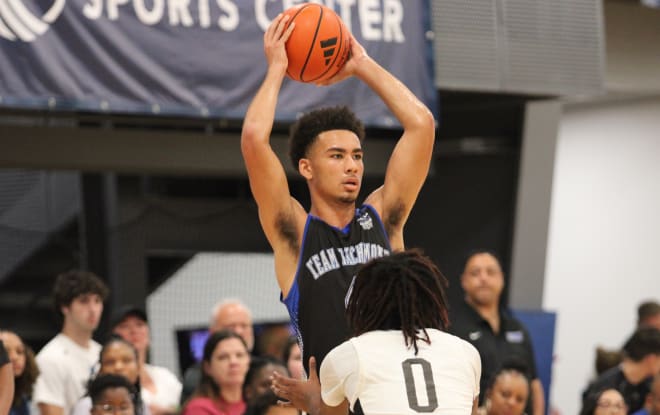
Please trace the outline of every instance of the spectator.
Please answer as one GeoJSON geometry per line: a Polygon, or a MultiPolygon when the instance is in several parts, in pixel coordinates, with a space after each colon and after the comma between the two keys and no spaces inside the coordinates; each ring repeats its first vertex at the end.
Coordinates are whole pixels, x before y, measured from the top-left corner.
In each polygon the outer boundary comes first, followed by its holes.
{"type": "Polygon", "coordinates": [[[109,415],[118,413],[122,415],[135,415],[135,409],[132,397],[137,394],[132,384],[123,376],[111,374],[101,374],[90,383],[88,392],[90,396],[91,406],[91,415],[109,415]]]}
{"type": "Polygon", "coordinates": [[[145,311],[138,307],[129,305],[120,308],[114,313],[111,322],[111,330],[128,341],[137,349],[139,358],[141,391],[142,399],[149,408],[152,415],[166,415],[176,413],[179,405],[182,387],[181,383],[173,373],[166,368],[147,363],[150,344],[150,329],[145,311]]]}
{"type": "MultiPolygon", "coordinates": [[[[636,328],[645,327],[654,327],[660,330],[660,305],[655,301],[646,301],[639,304],[637,308],[637,323],[636,328]]],[[[623,358],[623,354],[621,350],[609,350],[599,346],[596,349],[596,357],[595,361],[596,377],[600,376],[604,372],[620,364],[623,358]]]]}
{"type": "MultiPolygon", "coordinates": [[[[477,250],[470,254],[466,262],[461,278],[461,284],[465,293],[465,300],[453,315],[451,329],[454,334],[468,341],[478,349],[482,361],[481,390],[485,390],[489,380],[505,359],[516,357],[523,360],[529,369],[531,381],[531,401],[528,405],[527,412],[533,415],[543,415],[545,411],[545,401],[543,388],[537,374],[531,338],[522,323],[501,307],[500,301],[504,286],[504,275],[499,261],[494,253],[484,250],[477,250]]],[[[480,405],[483,405],[484,395],[480,399],[480,405]]]]}
{"type": "Polygon", "coordinates": [[[254,336],[251,310],[238,299],[225,299],[215,305],[212,311],[211,322],[209,329],[210,333],[214,333],[223,330],[230,330],[238,334],[245,342],[250,353],[254,346],[254,336]]]}
{"type": "Polygon", "coordinates": [[[0,415],[8,414],[11,407],[14,394],[14,379],[12,366],[1,339],[0,341],[0,415]]]}
{"type": "MultiPolygon", "coordinates": [[[[120,337],[116,336],[112,336],[109,340],[104,343],[99,356],[99,364],[100,364],[98,376],[109,374],[123,376],[128,380],[136,393],[132,395],[132,405],[135,415],[151,415],[141,398],[141,386],[139,376],[139,366],[138,353],[131,343],[120,337]]],[[[93,382],[92,378],[88,384],[88,395],[79,400],[70,415],[87,415],[92,408],[93,402],[89,387],[93,382]]]]}
{"type": "Polygon", "coordinates": [[[271,391],[269,390],[258,397],[255,401],[248,405],[245,415],[299,415],[298,410],[292,407],[289,407],[278,405],[278,397],[271,391]]]}
{"type": "Polygon", "coordinates": [[[277,359],[267,356],[262,357],[254,357],[251,359],[249,369],[246,375],[243,390],[243,396],[248,406],[261,395],[270,391],[271,383],[271,377],[273,372],[277,372],[284,376],[290,376],[289,372],[283,363],[277,359]]]}
{"type": "Polygon", "coordinates": [[[526,365],[522,361],[515,359],[510,359],[503,363],[502,367],[494,373],[493,377],[490,379],[488,388],[485,394],[485,404],[483,408],[480,408],[479,414],[490,415],[523,415],[528,402],[530,391],[530,383],[526,365]]]}
{"type": "Polygon", "coordinates": [[[634,413],[634,415],[660,415],[660,374],[655,376],[651,386],[650,392],[647,395],[644,408],[639,411],[634,413]]]}
{"type": "Polygon", "coordinates": [[[10,360],[12,364],[14,384],[14,397],[9,415],[30,415],[30,401],[34,384],[38,375],[38,369],[33,352],[30,347],[26,346],[20,337],[14,332],[0,330],[0,339],[4,344],[10,360]]]}
{"type": "Polygon", "coordinates": [[[304,379],[305,375],[303,366],[302,361],[302,354],[296,337],[291,336],[288,341],[285,347],[284,352],[283,359],[292,378],[297,379],[304,379]]]}
{"type": "Polygon", "coordinates": [[[605,372],[589,385],[582,396],[586,407],[586,399],[595,392],[610,388],[618,390],[624,398],[629,412],[633,413],[641,409],[648,394],[653,377],[660,372],[660,330],[650,327],[642,327],[636,331],[626,342],[623,348],[624,357],[621,364],[605,372]]]}
{"type": "Polygon", "coordinates": [[[91,339],[99,323],[103,309],[103,302],[108,294],[108,289],[101,279],[92,273],[83,271],[71,271],[58,275],[53,289],[56,310],[63,319],[62,331],[45,345],[37,355],[36,359],[40,372],[35,385],[33,399],[38,405],[41,415],[68,415],[73,407],[85,392],[85,386],[92,373],[100,351],[100,345],[91,339]]]}
{"type": "MultiPolygon", "coordinates": [[[[238,334],[245,342],[248,348],[251,353],[254,345],[254,336],[251,311],[240,300],[234,299],[224,299],[216,304],[212,309],[211,318],[209,329],[210,334],[224,330],[231,330],[238,334]]],[[[201,366],[197,364],[188,368],[184,373],[183,386],[181,397],[181,403],[186,402],[190,397],[200,381],[202,376],[201,366]]]]}
{"type": "Polygon", "coordinates": [[[610,388],[599,390],[590,393],[583,402],[583,406],[580,415],[625,415],[627,412],[627,407],[623,397],[616,389],[610,388]]]}
{"type": "Polygon", "coordinates": [[[212,334],[205,344],[202,363],[202,376],[199,384],[191,400],[184,406],[183,415],[241,415],[247,410],[242,391],[245,378],[249,365],[250,357],[247,345],[243,338],[233,331],[224,330],[212,334]]]}
{"type": "Polygon", "coordinates": [[[330,413],[347,414],[349,409],[354,413],[377,414],[412,414],[423,413],[446,414],[468,414],[476,411],[479,391],[480,362],[477,350],[467,342],[445,332],[448,322],[445,294],[446,280],[432,261],[415,250],[394,253],[371,261],[358,270],[346,310],[347,320],[353,331],[353,337],[331,350],[321,364],[320,379],[317,375],[315,359],[310,357],[310,380],[304,381],[283,377],[277,373],[273,374],[273,391],[298,409],[313,415],[330,413]]]}

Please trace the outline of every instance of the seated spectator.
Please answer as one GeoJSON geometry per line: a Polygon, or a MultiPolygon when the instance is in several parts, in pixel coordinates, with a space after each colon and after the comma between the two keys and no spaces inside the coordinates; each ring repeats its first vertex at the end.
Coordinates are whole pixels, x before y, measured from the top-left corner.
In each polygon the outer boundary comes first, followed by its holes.
{"type": "Polygon", "coordinates": [[[113,415],[118,413],[122,415],[135,415],[135,410],[133,401],[133,397],[136,393],[134,386],[130,383],[126,377],[112,374],[100,374],[89,384],[88,391],[91,403],[91,415],[113,415]]]}
{"type": "Polygon", "coordinates": [[[602,390],[598,390],[590,393],[583,402],[583,406],[580,415],[626,415],[628,408],[620,392],[613,388],[607,388],[602,390]]]}
{"type": "MultiPolygon", "coordinates": [[[[654,327],[660,331],[660,305],[655,301],[646,301],[639,304],[637,310],[637,324],[636,328],[645,327],[654,327]]],[[[620,364],[623,358],[623,353],[619,350],[609,350],[599,346],[596,350],[596,359],[595,363],[596,371],[596,377],[600,376],[603,372],[620,364]]]]}
{"type": "Polygon", "coordinates": [[[259,396],[253,403],[249,404],[245,415],[298,415],[299,413],[296,408],[278,405],[278,397],[270,390],[259,396]]]}
{"type": "Polygon", "coordinates": [[[273,372],[277,372],[284,376],[290,376],[289,372],[282,362],[269,356],[262,357],[253,357],[250,362],[250,366],[245,378],[243,390],[243,396],[248,406],[261,395],[270,391],[271,383],[271,376],[273,372]]]}
{"type": "Polygon", "coordinates": [[[22,339],[14,332],[0,330],[0,339],[4,344],[8,355],[12,365],[14,382],[14,396],[9,415],[30,415],[30,400],[34,384],[39,374],[33,351],[23,343],[22,339]]]}
{"type": "Polygon", "coordinates": [[[304,379],[305,377],[304,368],[302,362],[302,355],[296,336],[291,336],[288,341],[284,351],[283,359],[292,378],[297,379],[304,379]]]}
{"type": "Polygon", "coordinates": [[[114,313],[110,323],[112,332],[119,335],[128,341],[137,349],[139,357],[141,392],[143,401],[149,408],[152,415],[166,415],[176,413],[179,405],[182,387],[181,383],[173,373],[166,368],[149,364],[147,362],[150,344],[150,331],[146,313],[140,308],[128,305],[120,308],[114,313]]]}
{"type": "Polygon", "coordinates": [[[8,413],[11,407],[14,394],[14,390],[13,371],[12,366],[1,339],[0,342],[0,415],[8,413]]]}
{"type": "MultiPolygon", "coordinates": [[[[98,376],[109,374],[123,376],[129,381],[136,393],[132,395],[133,409],[135,415],[150,415],[149,411],[142,400],[141,395],[141,387],[139,377],[139,367],[138,352],[129,342],[118,336],[113,336],[103,345],[100,353],[99,360],[100,365],[99,369],[98,376]]],[[[79,400],[70,415],[88,415],[92,407],[92,401],[88,386],[88,395],[79,400]]]]}
{"type": "Polygon", "coordinates": [[[624,357],[621,364],[605,372],[589,385],[583,394],[583,400],[598,391],[611,388],[619,391],[624,398],[629,412],[633,413],[641,409],[648,394],[653,377],[660,372],[660,330],[649,327],[644,327],[637,330],[626,342],[623,348],[624,357]]]}
{"type": "MultiPolygon", "coordinates": [[[[230,330],[238,334],[245,342],[251,354],[254,346],[254,335],[251,311],[240,301],[236,299],[224,299],[217,303],[212,309],[209,329],[209,333],[213,334],[222,330],[230,330]]],[[[181,395],[181,403],[186,402],[190,397],[199,383],[202,376],[202,371],[200,365],[196,364],[186,369],[183,378],[183,387],[181,395]]]]}
{"type": "Polygon", "coordinates": [[[503,414],[514,415],[521,415],[525,413],[525,409],[527,405],[530,393],[530,382],[527,368],[524,362],[516,360],[508,360],[503,363],[501,368],[495,372],[489,383],[488,389],[485,393],[485,406],[480,409],[479,414],[488,415],[499,415],[503,414]]]}
{"type": "Polygon", "coordinates": [[[212,334],[207,341],[204,348],[202,364],[202,376],[199,384],[190,401],[184,406],[183,415],[242,415],[246,409],[246,404],[244,400],[242,391],[250,360],[249,350],[244,339],[233,331],[225,330],[212,334]]]}
{"type": "Polygon", "coordinates": [[[634,415],[660,415],[660,374],[655,376],[651,386],[651,390],[647,395],[644,408],[639,411],[634,413],[634,415]]]}

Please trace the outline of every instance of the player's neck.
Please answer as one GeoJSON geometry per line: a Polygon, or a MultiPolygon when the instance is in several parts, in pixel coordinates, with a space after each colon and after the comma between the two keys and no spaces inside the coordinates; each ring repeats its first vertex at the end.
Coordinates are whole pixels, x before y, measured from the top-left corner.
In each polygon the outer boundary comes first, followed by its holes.
{"type": "Polygon", "coordinates": [[[324,203],[315,203],[314,200],[309,213],[321,219],[330,225],[339,228],[343,228],[354,219],[355,213],[355,204],[353,203],[332,204],[324,203]]]}

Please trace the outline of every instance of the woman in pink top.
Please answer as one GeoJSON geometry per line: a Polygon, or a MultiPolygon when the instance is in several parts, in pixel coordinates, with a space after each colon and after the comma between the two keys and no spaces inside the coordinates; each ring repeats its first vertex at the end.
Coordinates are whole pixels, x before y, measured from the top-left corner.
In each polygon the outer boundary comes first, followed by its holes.
{"type": "Polygon", "coordinates": [[[250,358],[246,344],[240,336],[230,331],[220,331],[211,335],[205,344],[202,365],[202,377],[198,386],[190,401],[185,406],[182,415],[241,415],[246,411],[246,406],[242,392],[242,388],[249,365],[250,358]]]}

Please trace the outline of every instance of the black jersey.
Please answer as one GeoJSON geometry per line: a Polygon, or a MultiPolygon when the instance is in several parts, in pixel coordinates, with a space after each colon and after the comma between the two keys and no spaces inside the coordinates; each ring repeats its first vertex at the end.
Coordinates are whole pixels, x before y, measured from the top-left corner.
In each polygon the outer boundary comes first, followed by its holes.
{"type": "Polygon", "coordinates": [[[368,204],[357,209],[354,219],[342,230],[331,226],[319,218],[308,214],[301,246],[301,255],[292,287],[286,298],[282,300],[286,305],[295,328],[303,355],[303,363],[307,373],[309,357],[314,356],[318,367],[325,356],[330,350],[350,337],[345,315],[347,295],[357,267],[373,258],[389,255],[391,250],[389,240],[378,213],[368,204]]]}

